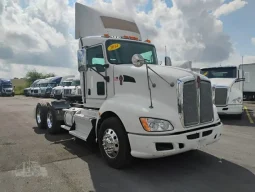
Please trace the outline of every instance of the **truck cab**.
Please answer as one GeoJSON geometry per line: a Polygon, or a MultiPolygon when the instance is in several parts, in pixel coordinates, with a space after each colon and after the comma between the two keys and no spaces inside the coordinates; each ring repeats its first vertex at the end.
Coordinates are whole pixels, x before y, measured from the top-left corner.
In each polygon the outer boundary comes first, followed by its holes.
{"type": "Polygon", "coordinates": [[[60,99],[62,99],[64,87],[69,86],[70,86],[74,77],[73,75],[69,75],[69,76],[62,77],[62,79],[59,85],[53,88],[52,91],[52,97],[59,100],[60,99]]]}
{"type": "Polygon", "coordinates": [[[71,85],[69,86],[64,87],[63,94],[63,98],[71,97],[75,96],[79,96],[77,95],[81,96],[80,78],[77,77],[73,79],[71,85]]]}
{"type": "Polygon", "coordinates": [[[57,86],[61,81],[62,77],[50,77],[52,78],[48,78],[47,86],[45,85],[47,87],[40,87],[41,91],[41,97],[50,97],[51,93],[53,88],[57,86]]]}
{"type": "Polygon", "coordinates": [[[2,79],[1,77],[0,82],[0,95],[3,96],[14,96],[14,90],[11,80],[6,79],[2,79]]]}
{"type": "Polygon", "coordinates": [[[202,68],[200,73],[209,78],[215,90],[215,97],[214,101],[217,108],[218,113],[222,115],[232,115],[236,117],[242,119],[243,109],[243,74],[241,69],[240,69],[236,66],[221,66],[219,67],[212,67],[202,68]]]}
{"type": "Polygon", "coordinates": [[[43,86],[42,83],[45,83],[45,79],[41,79],[38,81],[37,82],[33,88],[32,90],[33,90],[32,96],[36,97],[40,97],[40,87],[43,86]]]}
{"type": "Polygon", "coordinates": [[[119,15],[108,13],[76,3],[75,7],[76,29],[76,38],[79,42],[79,50],[77,50],[78,70],[80,74],[80,83],[82,95],[82,103],[74,103],[67,101],[39,102],[35,108],[35,118],[39,128],[46,128],[50,133],[55,134],[59,133],[61,128],[67,130],[70,134],[83,140],[90,144],[96,144],[99,148],[103,158],[109,166],[119,169],[128,165],[134,157],[141,158],[158,158],[173,155],[200,148],[218,141],[221,135],[222,124],[217,112],[217,108],[213,103],[213,91],[210,80],[202,75],[188,70],[170,66],[170,58],[166,57],[166,66],[159,65],[156,48],[148,39],[142,39],[139,29],[133,19],[119,15]]]}

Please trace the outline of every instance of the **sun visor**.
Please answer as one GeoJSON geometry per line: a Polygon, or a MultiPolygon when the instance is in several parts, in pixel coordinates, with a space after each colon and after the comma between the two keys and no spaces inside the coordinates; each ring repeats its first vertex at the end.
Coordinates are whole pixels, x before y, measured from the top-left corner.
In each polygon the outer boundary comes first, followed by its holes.
{"type": "Polygon", "coordinates": [[[89,7],[79,3],[75,3],[75,38],[77,39],[82,37],[91,36],[96,36],[100,35],[101,36],[105,34],[109,34],[111,36],[125,36],[123,35],[131,36],[135,36],[141,39],[140,31],[139,30],[134,20],[131,18],[126,17],[121,15],[117,15],[116,13],[108,12],[104,11],[104,12],[91,7],[89,7]]]}

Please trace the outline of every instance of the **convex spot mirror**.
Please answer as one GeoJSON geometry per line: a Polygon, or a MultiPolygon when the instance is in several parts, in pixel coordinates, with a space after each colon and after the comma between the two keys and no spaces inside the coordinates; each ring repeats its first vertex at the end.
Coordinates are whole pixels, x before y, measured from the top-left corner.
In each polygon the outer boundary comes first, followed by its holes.
{"type": "Polygon", "coordinates": [[[132,57],[132,63],[135,67],[139,67],[143,66],[143,65],[145,62],[144,58],[139,54],[134,54],[132,57]]]}

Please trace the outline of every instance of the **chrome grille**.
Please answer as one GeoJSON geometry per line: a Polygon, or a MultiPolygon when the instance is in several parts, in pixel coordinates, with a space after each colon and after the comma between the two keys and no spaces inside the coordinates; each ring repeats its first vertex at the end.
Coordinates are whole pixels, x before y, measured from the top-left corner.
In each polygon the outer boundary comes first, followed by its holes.
{"type": "Polygon", "coordinates": [[[68,95],[71,94],[71,89],[64,89],[64,95],[68,95]]]}
{"type": "Polygon", "coordinates": [[[183,84],[183,111],[184,125],[186,126],[190,126],[195,125],[199,123],[198,107],[197,98],[197,93],[196,82],[194,81],[190,81],[183,84]]]}
{"type": "Polygon", "coordinates": [[[216,88],[215,91],[215,103],[216,107],[218,104],[218,106],[222,105],[226,105],[227,101],[227,100],[228,89],[226,88],[216,88]]]}
{"type": "Polygon", "coordinates": [[[178,109],[184,127],[191,127],[193,126],[211,122],[213,121],[213,115],[214,115],[213,111],[212,92],[211,83],[208,81],[201,80],[200,83],[200,87],[197,86],[197,80],[193,80],[183,81],[180,80],[178,83],[178,109]]]}
{"type": "Polygon", "coordinates": [[[83,94],[81,93],[81,89],[79,87],[78,91],[78,95],[79,95],[83,94]]]}
{"type": "Polygon", "coordinates": [[[209,122],[213,120],[213,109],[212,96],[212,92],[211,83],[207,81],[201,81],[200,88],[200,123],[204,123],[209,122]]]}

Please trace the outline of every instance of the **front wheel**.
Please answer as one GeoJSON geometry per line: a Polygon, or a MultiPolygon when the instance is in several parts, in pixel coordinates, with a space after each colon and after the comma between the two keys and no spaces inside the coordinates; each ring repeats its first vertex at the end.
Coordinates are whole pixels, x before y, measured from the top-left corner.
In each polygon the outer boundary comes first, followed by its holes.
{"type": "Polygon", "coordinates": [[[101,154],[108,164],[109,165],[114,168],[117,169],[123,168],[131,163],[132,159],[132,157],[130,153],[130,146],[127,134],[123,125],[121,121],[116,117],[111,117],[103,121],[100,127],[98,135],[98,141],[101,154]]]}

